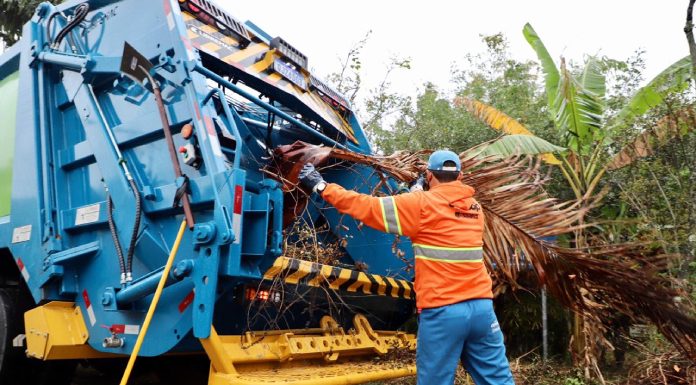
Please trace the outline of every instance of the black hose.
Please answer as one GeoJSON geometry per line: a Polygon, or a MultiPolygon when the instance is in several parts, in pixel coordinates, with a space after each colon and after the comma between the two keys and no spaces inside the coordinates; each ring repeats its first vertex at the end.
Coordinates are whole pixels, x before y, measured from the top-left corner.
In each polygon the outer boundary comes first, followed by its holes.
{"type": "Polygon", "coordinates": [[[108,223],[112,238],[117,254],[119,260],[119,264],[122,280],[126,275],[126,268],[125,261],[121,245],[118,236],[113,218],[112,212],[113,208],[113,203],[110,195],[107,193],[107,213],[108,223]]]}
{"type": "Polygon", "coordinates": [[[55,17],[58,16],[65,17],[59,12],[55,12],[48,18],[46,28],[46,41],[50,44],[48,45],[52,45],[53,41],[51,37],[51,32],[52,22],[55,17]]]}
{"type": "Polygon", "coordinates": [[[89,3],[80,3],[76,8],[74,12],[73,17],[68,23],[58,34],[55,39],[51,44],[52,48],[57,48],[68,33],[83,21],[86,17],[89,11],[89,3]]]}
{"type": "Polygon", "coordinates": [[[134,180],[130,178],[129,182],[132,189],[135,200],[135,209],[136,209],[134,226],[133,229],[127,254],[127,277],[130,279],[132,276],[132,263],[136,241],[138,236],[140,226],[142,211],[140,194],[136,184],[134,180]]]}
{"type": "MultiPolygon", "coordinates": [[[[275,114],[269,111],[268,114],[267,130],[266,135],[266,149],[268,153],[272,153],[273,149],[272,140],[272,131],[275,119],[275,114]]],[[[272,104],[272,101],[269,102],[272,104]]],[[[239,156],[237,155],[235,154],[235,156],[239,156]]]]}

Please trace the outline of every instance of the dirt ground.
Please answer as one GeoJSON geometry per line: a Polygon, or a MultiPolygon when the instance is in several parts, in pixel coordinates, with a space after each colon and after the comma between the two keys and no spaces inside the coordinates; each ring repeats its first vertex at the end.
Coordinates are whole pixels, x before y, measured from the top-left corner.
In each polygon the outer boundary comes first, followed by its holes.
{"type": "MultiPolygon", "coordinates": [[[[138,359],[128,384],[135,385],[207,385],[209,362],[206,357],[187,356],[162,359],[138,359]]],[[[86,363],[80,363],[76,368],[71,385],[119,385],[126,365],[126,360],[102,360],[86,363]]]]}

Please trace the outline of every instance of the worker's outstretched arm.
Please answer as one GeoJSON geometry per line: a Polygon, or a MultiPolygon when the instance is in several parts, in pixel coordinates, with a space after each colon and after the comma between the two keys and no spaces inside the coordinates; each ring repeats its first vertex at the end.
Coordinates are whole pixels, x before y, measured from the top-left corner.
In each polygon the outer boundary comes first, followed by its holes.
{"type": "Polygon", "coordinates": [[[299,173],[299,181],[306,188],[312,191],[320,193],[324,199],[342,213],[347,214],[371,227],[380,231],[402,235],[413,236],[417,234],[419,230],[421,211],[421,192],[415,192],[385,197],[376,197],[347,190],[336,184],[327,184],[319,173],[311,163],[306,163],[299,173]]]}
{"type": "Polygon", "coordinates": [[[347,190],[339,185],[331,183],[326,186],[322,194],[322,198],[335,207],[339,212],[349,215],[354,218],[377,230],[400,235],[413,236],[418,233],[420,220],[420,192],[416,192],[384,197],[376,197],[347,190]]]}

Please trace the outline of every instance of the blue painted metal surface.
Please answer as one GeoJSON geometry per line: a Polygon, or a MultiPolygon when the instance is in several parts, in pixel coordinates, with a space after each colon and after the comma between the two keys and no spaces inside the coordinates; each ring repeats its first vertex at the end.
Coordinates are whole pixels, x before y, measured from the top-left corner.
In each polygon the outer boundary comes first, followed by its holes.
{"type": "MultiPolygon", "coordinates": [[[[58,16],[51,31],[46,31],[49,18],[58,11],[71,15],[79,1],[69,1],[56,7],[44,2],[24,28],[21,40],[0,58],[0,77],[18,70],[19,86],[13,179],[10,217],[0,219],[0,249],[7,248],[23,272],[35,301],[59,300],[74,301],[82,308],[90,335],[89,344],[97,350],[127,354],[132,350],[136,335],[126,335],[122,348],[103,348],[100,341],[111,334],[102,325],[140,325],[183,214],[181,207],[173,207],[177,187],[154,97],[149,89],[118,72],[126,40],[156,65],[151,72],[161,88],[176,147],[192,144],[201,163],[196,167],[179,162],[190,181],[190,196],[197,225],[183,237],[175,276],[165,289],[141,354],[151,356],[168,352],[201,349],[194,339],[208,337],[212,322],[221,332],[240,333],[250,326],[238,291],[247,284],[257,285],[264,272],[283,251],[283,193],[278,183],[263,174],[271,147],[301,140],[369,153],[371,149],[353,112],[345,118],[355,134],[354,142],[336,133],[341,130],[311,126],[309,121],[297,119],[293,107],[301,107],[295,99],[286,106],[274,101],[283,91],[264,86],[265,102],[252,87],[242,88],[230,80],[240,70],[194,48],[188,38],[187,27],[176,0],[91,0],[89,16],[54,50],[49,42],[65,24],[58,16]],[[121,285],[116,248],[108,227],[107,190],[113,202],[112,220],[125,253],[134,225],[135,205],[127,173],[131,174],[143,200],[143,215],[134,249],[133,282],[121,285]],[[193,126],[194,137],[185,140],[179,131],[186,123],[193,126]],[[257,105],[239,101],[240,95],[257,105]],[[269,112],[276,114],[269,125],[269,112]]],[[[320,199],[312,199],[306,218],[328,223],[330,239],[346,239],[344,263],[366,262],[372,273],[410,277],[402,261],[394,257],[393,245],[410,255],[408,243],[364,227],[326,206],[320,199]]],[[[368,193],[381,180],[367,167],[327,172],[326,179],[368,193]]],[[[378,299],[354,299],[368,310],[400,309],[400,315],[381,328],[394,328],[410,311],[413,302],[382,297],[378,299]]],[[[309,321],[300,309],[287,327],[304,327],[309,321]]],[[[269,40],[265,32],[257,41],[269,40]]]]}

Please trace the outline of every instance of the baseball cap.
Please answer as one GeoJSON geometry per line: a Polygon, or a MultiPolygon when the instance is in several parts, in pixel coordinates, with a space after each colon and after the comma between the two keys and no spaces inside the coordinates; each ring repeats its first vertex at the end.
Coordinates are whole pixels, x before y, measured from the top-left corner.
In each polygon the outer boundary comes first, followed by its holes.
{"type": "Polygon", "coordinates": [[[459,157],[454,152],[447,150],[439,150],[432,153],[429,158],[428,163],[428,170],[435,171],[461,171],[461,165],[459,157]],[[455,166],[449,165],[444,165],[448,162],[453,162],[455,166]]]}

